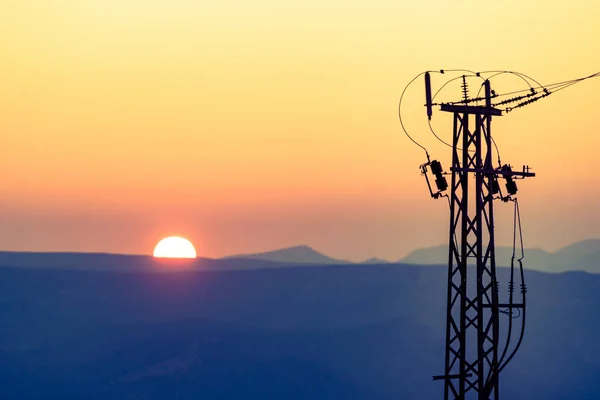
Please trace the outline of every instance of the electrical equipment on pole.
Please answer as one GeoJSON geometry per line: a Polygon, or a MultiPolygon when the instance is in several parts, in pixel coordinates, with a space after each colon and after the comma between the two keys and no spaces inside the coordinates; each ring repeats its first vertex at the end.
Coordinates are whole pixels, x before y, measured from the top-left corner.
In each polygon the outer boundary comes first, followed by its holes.
{"type": "Polygon", "coordinates": [[[491,130],[492,118],[533,103],[571,85],[600,75],[596,73],[587,77],[544,86],[526,75],[510,71],[475,72],[467,70],[441,70],[440,73],[457,72],[463,73],[443,84],[436,94],[432,94],[432,79],[429,71],[415,77],[403,91],[399,106],[399,116],[402,127],[409,139],[425,151],[427,161],[419,167],[425,178],[431,196],[435,199],[447,197],[450,209],[445,360],[443,373],[432,378],[444,382],[444,399],[499,399],[499,374],[514,357],[523,340],[526,310],[526,288],[522,263],[524,256],[518,203],[515,196],[518,190],[515,180],[536,176],[527,165],[517,172],[509,164],[502,164],[491,130]],[[431,159],[425,147],[408,134],[402,119],[401,106],[403,97],[409,85],[421,75],[425,78],[425,106],[429,126],[434,136],[452,149],[450,172],[444,172],[440,161],[431,159]],[[513,249],[506,302],[500,300],[500,286],[497,280],[494,227],[494,200],[514,203],[513,249]],[[436,134],[431,125],[434,107],[453,115],[453,129],[451,145],[444,141],[436,134]],[[491,88],[491,79],[502,74],[512,74],[527,83],[527,89],[500,94],[491,88]],[[461,100],[435,104],[435,97],[448,83],[461,79],[461,100]],[[476,97],[469,97],[469,77],[483,82],[476,97]],[[516,273],[520,279],[519,300],[515,295],[516,273]],[[512,321],[520,317],[520,331],[514,335],[517,323],[512,321]],[[507,315],[507,324],[501,324],[501,315],[507,315]],[[498,159],[496,165],[493,155],[495,147],[498,159]],[[519,256],[516,249],[519,243],[521,248],[519,256]],[[430,184],[430,173],[435,185],[430,184]],[[499,185],[503,179],[504,189],[499,185]],[[445,179],[450,174],[450,183],[445,179]]]}

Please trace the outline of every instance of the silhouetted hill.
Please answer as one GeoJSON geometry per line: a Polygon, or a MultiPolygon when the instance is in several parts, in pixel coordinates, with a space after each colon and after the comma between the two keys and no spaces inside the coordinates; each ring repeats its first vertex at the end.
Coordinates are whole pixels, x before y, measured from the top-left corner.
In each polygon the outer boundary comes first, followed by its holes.
{"type": "Polygon", "coordinates": [[[588,239],[590,240],[581,241],[561,249],[554,253],[555,260],[555,264],[559,266],[568,266],[570,270],[579,270],[596,273],[600,273],[600,239],[588,239]]]}
{"type": "MultiPolygon", "coordinates": [[[[436,265],[448,263],[448,245],[438,246],[420,249],[413,251],[399,261],[402,263],[436,265]]],[[[526,249],[525,252],[524,266],[529,269],[534,269],[549,272],[557,272],[562,269],[555,269],[553,255],[541,249],[526,249]]],[[[512,248],[504,247],[496,247],[496,261],[498,266],[510,266],[512,255],[512,248]]],[[[517,252],[516,256],[517,258],[521,255],[517,252]]]]}
{"type": "MultiPolygon", "coordinates": [[[[24,268],[33,268],[125,272],[167,272],[197,270],[245,270],[292,267],[300,265],[331,265],[354,264],[349,261],[331,258],[307,246],[296,246],[288,248],[262,253],[232,256],[219,259],[199,258],[193,260],[183,259],[157,259],[151,256],[95,253],[52,252],[48,253],[0,251],[0,265],[24,268]]],[[[594,273],[600,273],[600,239],[592,239],[578,242],[552,253],[539,249],[526,249],[524,264],[525,268],[549,272],[562,272],[579,270],[594,273]]],[[[399,263],[433,265],[447,264],[448,250],[446,245],[433,247],[415,250],[398,262],[389,264],[395,265],[399,263]]],[[[497,266],[509,266],[513,250],[506,247],[497,247],[496,252],[497,266]]],[[[387,260],[371,258],[359,264],[388,264],[387,260]]]]}
{"type": "MultiPolygon", "coordinates": [[[[524,267],[530,269],[548,272],[562,272],[579,270],[594,273],[600,273],[600,239],[592,239],[578,242],[552,253],[546,251],[541,249],[525,249],[524,267]]],[[[419,249],[412,252],[398,262],[412,264],[425,264],[432,265],[447,264],[448,260],[448,248],[446,244],[434,247],[419,249]]],[[[496,261],[498,266],[509,266],[512,258],[512,248],[504,247],[496,247],[496,261]]],[[[519,249],[515,256],[520,257],[519,249]]]]}
{"type": "MultiPolygon", "coordinates": [[[[439,398],[444,386],[430,377],[442,373],[446,291],[446,268],[438,266],[356,265],[227,271],[202,270],[164,274],[141,272],[124,273],[0,267],[0,398],[15,400],[59,398],[63,399],[122,400],[281,398],[290,399],[422,399],[439,398]]],[[[600,306],[600,276],[579,272],[552,274],[528,271],[528,325],[522,349],[501,376],[501,395],[514,400],[600,399],[600,347],[596,344],[600,333],[600,321],[595,317],[600,306]]],[[[502,297],[506,295],[507,269],[498,269],[502,297]]]]}
{"type": "Polygon", "coordinates": [[[580,241],[565,247],[555,252],[554,254],[565,258],[572,257],[577,257],[586,256],[590,254],[596,253],[600,251],[600,239],[588,239],[586,240],[580,241]]]}
{"type": "Polygon", "coordinates": [[[377,258],[371,258],[360,262],[363,264],[389,264],[390,262],[386,260],[377,258]]]}
{"type": "Polygon", "coordinates": [[[327,256],[315,250],[308,246],[300,245],[277,250],[269,251],[260,253],[250,254],[236,255],[223,258],[224,259],[236,259],[261,260],[294,264],[317,264],[321,265],[334,264],[350,264],[350,261],[335,259],[327,256]]]}
{"type": "Polygon", "coordinates": [[[280,267],[287,264],[280,262],[258,259],[212,259],[208,258],[186,259],[158,259],[151,256],[98,253],[52,252],[48,253],[26,252],[0,252],[0,266],[9,266],[23,268],[37,268],[63,270],[101,271],[124,272],[172,272],[182,270],[236,270],[280,267]]]}
{"type": "Polygon", "coordinates": [[[100,253],[55,252],[18,252],[0,251],[0,265],[30,268],[64,269],[85,270],[112,270],[133,271],[150,269],[153,264],[153,257],[149,256],[100,253]]]}

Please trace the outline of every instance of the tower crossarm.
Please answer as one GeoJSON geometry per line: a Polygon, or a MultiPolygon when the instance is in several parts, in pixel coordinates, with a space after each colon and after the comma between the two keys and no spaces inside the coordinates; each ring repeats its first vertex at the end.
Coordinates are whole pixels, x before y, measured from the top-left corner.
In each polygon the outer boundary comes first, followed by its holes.
{"type": "Polygon", "coordinates": [[[528,167],[524,167],[524,171],[504,171],[500,168],[492,169],[474,168],[450,167],[451,172],[483,173],[483,175],[501,177],[512,177],[516,179],[523,179],[527,177],[536,177],[535,173],[529,172],[528,167]]]}

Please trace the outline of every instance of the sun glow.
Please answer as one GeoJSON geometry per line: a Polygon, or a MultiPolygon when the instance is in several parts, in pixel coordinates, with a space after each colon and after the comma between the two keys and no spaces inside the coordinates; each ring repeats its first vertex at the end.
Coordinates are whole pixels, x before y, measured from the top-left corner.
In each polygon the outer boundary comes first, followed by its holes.
{"type": "Polygon", "coordinates": [[[196,252],[194,247],[190,241],[181,237],[174,236],[161,239],[154,249],[153,255],[154,257],[163,258],[196,258],[196,252]]]}

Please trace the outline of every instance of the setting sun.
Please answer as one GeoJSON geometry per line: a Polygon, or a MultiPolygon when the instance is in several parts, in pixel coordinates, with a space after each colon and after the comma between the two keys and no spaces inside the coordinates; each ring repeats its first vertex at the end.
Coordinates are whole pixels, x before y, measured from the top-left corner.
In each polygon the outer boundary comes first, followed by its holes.
{"type": "Polygon", "coordinates": [[[154,250],[153,255],[154,257],[165,258],[196,258],[196,252],[194,247],[190,241],[181,237],[174,236],[165,238],[159,241],[154,250]]]}

